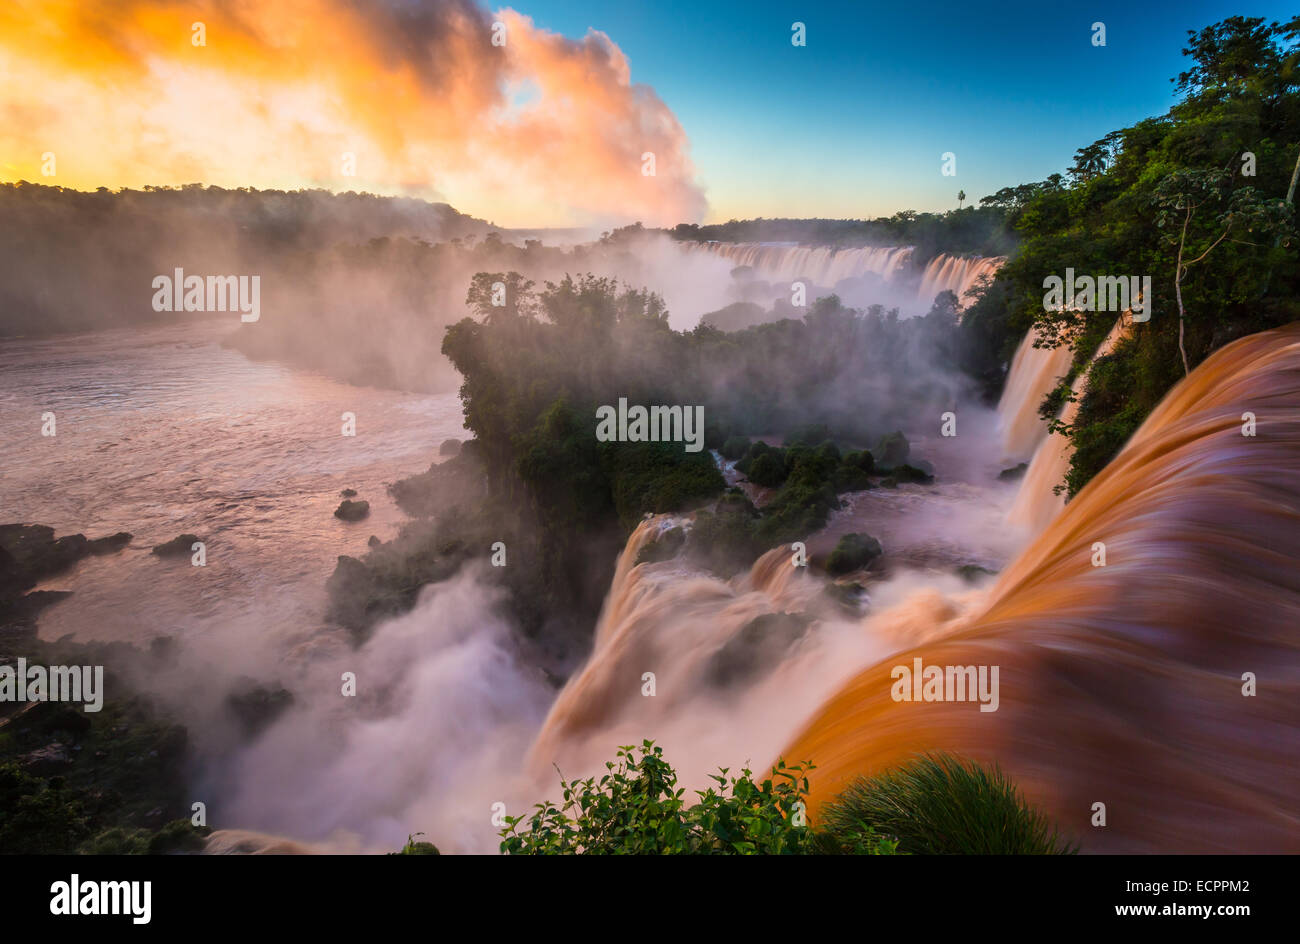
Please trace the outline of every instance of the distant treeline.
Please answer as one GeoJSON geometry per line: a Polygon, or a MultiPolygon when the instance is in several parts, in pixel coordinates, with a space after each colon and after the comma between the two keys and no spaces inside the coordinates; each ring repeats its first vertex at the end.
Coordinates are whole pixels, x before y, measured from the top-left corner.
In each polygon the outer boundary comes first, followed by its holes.
{"type": "Polygon", "coordinates": [[[487,222],[461,214],[449,206],[413,199],[316,190],[282,191],[192,186],[86,192],[23,182],[0,185],[0,336],[38,336],[197,319],[204,314],[153,311],[153,278],[183,269],[187,276],[260,275],[261,320],[241,325],[238,314],[229,316],[233,344],[251,356],[282,359],[354,382],[416,390],[451,390],[457,383],[454,372],[439,352],[444,328],[463,317],[466,286],[475,270],[502,268],[550,274],[583,264],[583,257],[531,240],[521,247],[505,242],[487,222]]]}
{"type": "Polygon", "coordinates": [[[284,191],[234,190],[196,185],[87,192],[22,182],[0,185],[0,335],[47,334],[153,321],[174,316],[153,312],[151,279],[180,267],[193,274],[257,274],[269,276],[299,264],[294,257],[342,244],[361,244],[377,237],[406,237],[434,241],[485,234],[489,228],[485,222],[462,215],[449,206],[420,200],[318,190],[284,191]]]}
{"type": "Polygon", "coordinates": [[[757,219],[705,225],[683,223],[668,231],[674,238],[685,241],[754,242],[785,242],[841,248],[872,246],[914,246],[912,265],[922,267],[940,253],[998,256],[1009,254],[1016,246],[1015,235],[1007,225],[1007,212],[1004,206],[991,200],[978,207],[971,206],[944,213],[919,213],[911,210],[901,211],[892,217],[867,220],[792,219],[757,219]]]}

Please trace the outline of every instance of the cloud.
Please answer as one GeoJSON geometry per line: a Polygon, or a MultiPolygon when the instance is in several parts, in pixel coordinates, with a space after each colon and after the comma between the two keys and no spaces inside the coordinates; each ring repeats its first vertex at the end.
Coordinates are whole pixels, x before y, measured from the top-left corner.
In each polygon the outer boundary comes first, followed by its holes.
{"type": "Polygon", "coordinates": [[[650,87],[632,83],[627,58],[605,34],[592,30],[579,40],[551,33],[509,8],[494,14],[467,0],[357,2],[353,0],[279,0],[275,3],[131,0],[113,3],[17,1],[0,8],[0,176],[84,188],[204,183],[269,188],[312,186],[440,198],[504,225],[566,225],[639,219],[654,225],[701,219],[706,209],[681,124],[650,87]],[[40,175],[44,152],[55,152],[57,174],[51,178],[40,175]],[[656,176],[642,176],[643,154],[654,153],[656,176]],[[202,23],[207,45],[193,45],[194,23],[202,23]],[[344,175],[344,153],[355,154],[355,176],[344,175]]]}

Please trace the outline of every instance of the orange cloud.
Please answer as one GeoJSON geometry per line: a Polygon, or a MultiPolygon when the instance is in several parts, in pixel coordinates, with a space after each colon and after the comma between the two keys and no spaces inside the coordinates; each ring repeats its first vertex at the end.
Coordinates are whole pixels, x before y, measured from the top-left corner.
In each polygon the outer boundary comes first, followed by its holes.
{"type": "Polygon", "coordinates": [[[706,208],[680,124],[651,88],[631,83],[627,58],[607,36],[594,30],[578,41],[545,31],[512,9],[492,14],[467,0],[413,3],[396,0],[279,0],[275,3],[156,0],[10,0],[0,8],[0,180],[26,179],[81,188],[208,183],[231,187],[319,187],[443,197],[468,212],[508,225],[560,225],[637,219],[661,225],[702,218],[706,208]],[[55,176],[41,175],[46,152],[55,154],[55,176]],[[195,23],[202,23],[207,45],[193,45],[195,23]],[[354,155],[355,177],[345,174],[345,154],[354,155]],[[646,153],[653,154],[654,176],[644,175],[646,153]]]}

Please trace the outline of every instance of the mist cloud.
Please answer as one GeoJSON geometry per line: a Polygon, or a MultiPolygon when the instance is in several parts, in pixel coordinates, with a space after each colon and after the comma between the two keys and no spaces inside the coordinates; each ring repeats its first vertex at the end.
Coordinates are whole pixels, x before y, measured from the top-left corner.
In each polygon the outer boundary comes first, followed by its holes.
{"type": "Polygon", "coordinates": [[[274,4],[124,0],[109,7],[71,2],[19,3],[0,9],[0,175],[82,188],[169,185],[198,181],[225,186],[287,187],[316,186],[445,198],[505,225],[570,225],[619,218],[665,224],[701,218],[705,209],[682,126],[651,88],[633,83],[625,54],[603,33],[592,30],[576,41],[545,30],[512,9],[492,13],[467,0],[356,3],[345,0],[287,0],[274,4]],[[55,177],[40,174],[46,151],[57,156],[55,177]],[[191,43],[194,22],[204,23],[206,47],[191,43]],[[642,154],[655,154],[655,176],[642,175],[642,154]],[[343,174],[344,152],[356,155],[355,177],[343,174]],[[493,46],[494,22],[504,25],[505,45],[493,46]]]}

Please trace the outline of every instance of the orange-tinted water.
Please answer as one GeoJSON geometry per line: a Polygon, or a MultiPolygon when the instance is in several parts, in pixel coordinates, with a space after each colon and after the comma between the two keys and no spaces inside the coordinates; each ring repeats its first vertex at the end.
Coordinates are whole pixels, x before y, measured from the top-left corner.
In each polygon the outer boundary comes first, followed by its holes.
{"type": "Polygon", "coordinates": [[[984,606],[942,628],[918,615],[914,631],[925,641],[863,670],[824,704],[782,754],[788,760],[812,759],[818,766],[812,778],[814,810],[859,775],[870,775],[925,750],[942,749],[1001,764],[1039,804],[1080,840],[1085,851],[1123,852],[1300,851],[1300,476],[1300,325],[1239,340],[1215,354],[1172,391],[1118,456],[1002,574],[984,606]],[[891,699],[891,669],[920,656],[927,665],[999,665],[1001,702],[996,712],[981,712],[973,702],[904,702],[891,699]],[[1243,673],[1255,673],[1257,695],[1243,695],[1243,673]],[[1105,803],[1107,826],[1091,825],[1096,803],[1105,803]],[[1243,413],[1256,416],[1256,436],[1243,436],[1243,413]],[[1098,543],[1105,545],[1105,565],[1097,567],[1098,543]]]}

